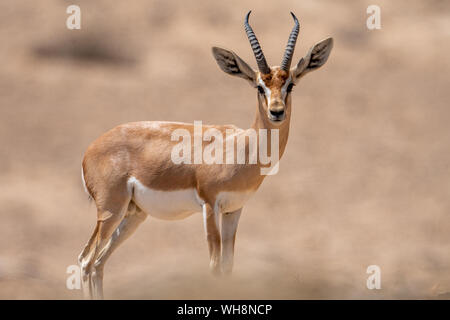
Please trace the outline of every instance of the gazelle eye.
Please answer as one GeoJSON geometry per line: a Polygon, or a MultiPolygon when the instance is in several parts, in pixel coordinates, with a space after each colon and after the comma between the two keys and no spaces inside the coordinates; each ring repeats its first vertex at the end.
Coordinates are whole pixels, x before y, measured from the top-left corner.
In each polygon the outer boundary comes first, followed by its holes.
{"type": "Polygon", "coordinates": [[[264,89],[263,88],[263,87],[258,85],[257,88],[260,94],[264,95],[265,93],[264,89]]]}
{"type": "Polygon", "coordinates": [[[288,85],[287,90],[287,91],[289,94],[292,90],[294,85],[292,82],[288,85]]]}

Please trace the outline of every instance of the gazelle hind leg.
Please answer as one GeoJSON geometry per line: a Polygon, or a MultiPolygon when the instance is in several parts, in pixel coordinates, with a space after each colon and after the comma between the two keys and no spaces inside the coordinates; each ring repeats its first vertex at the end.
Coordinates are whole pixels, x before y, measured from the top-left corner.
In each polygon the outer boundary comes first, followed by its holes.
{"type": "Polygon", "coordinates": [[[93,232],[93,233],[85,246],[83,250],[78,257],[78,261],[80,265],[81,263],[86,256],[88,254],[91,252],[93,244],[94,244],[97,236],[98,228],[98,224],[96,224],[96,226],[93,232]]]}
{"type": "Polygon", "coordinates": [[[133,234],[141,223],[146,219],[147,215],[132,203],[130,203],[129,211],[127,213],[116,229],[107,243],[101,250],[96,259],[94,265],[95,272],[92,277],[92,280],[94,295],[99,298],[103,298],[103,272],[106,262],[113,252],[127,239],[133,234]]]}
{"type": "Polygon", "coordinates": [[[90,272],[87,268],[88,263],[92,257],[90,255],[94,254],[93,246],[96,241],[98,236],[99,222],[97,222],[94,231],[82,252],[79,254],[78,260],[81,272],[82,287],[83,291],[83,295],[86,299],[90,299],[91,289],[91,276],[90,272]]]}
{"type": "Polygon", "coordinates": [[[95,240],[91,250],[84,258],[81,263],[81,268],[84,298],[89,299],[96,299],[101,298],[101,294],[99,295],[99,290],[93,286],[95,282],[93,280],[96,276],[96,272],[94,267],[94,263],[100,251],[100,249],[106,245],[108,241],[116,227],[120,224],[122,217],[113,215],[109,218],[105,220],[101,220],[97,221],[97,231],[95,236],[95,240]]]}
{"type": "Polygon", "coordinates": [[[233,212],[229,212],[222,215],[221,232],[221,245],[222,243],[221,252],[221,266],[223,274],[231,274],[233,265],[234,253],[234,249],[236,233],[239,220],[242,210],[242,208],[233,212]]]}
{"type": "Polygon", "coordinates": [[[127,194],[127,197],[117,197],[113,203],[111,203],[107,210],[98,205],[97,214],[97,224],[96,229],[89,242],[88,241],[88,250],[85,249],[80,256],[82,256],[81,267],[81,271],[83,279],[83,291],[85,295],[85,298],[91,299],[102,298],[102,293],[98,289],[94,287],[95,283],[93,279],[96,275],[94,263],[103,247],[107,244],[113,233],[124,217],[130,202],[130,198],[127,194]]]}

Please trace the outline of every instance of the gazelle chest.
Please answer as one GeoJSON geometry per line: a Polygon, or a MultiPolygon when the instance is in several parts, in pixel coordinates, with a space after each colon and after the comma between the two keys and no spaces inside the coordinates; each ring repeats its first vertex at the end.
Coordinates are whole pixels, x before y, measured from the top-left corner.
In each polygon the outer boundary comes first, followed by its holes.
{"type": "Polygon", "coordinates": [[[229,191],[219,192],[216,197],[214,208],[215,211],[219,213],[233,212],[243,207],[248,200],[254,193],[254,191],[229,191]]]}

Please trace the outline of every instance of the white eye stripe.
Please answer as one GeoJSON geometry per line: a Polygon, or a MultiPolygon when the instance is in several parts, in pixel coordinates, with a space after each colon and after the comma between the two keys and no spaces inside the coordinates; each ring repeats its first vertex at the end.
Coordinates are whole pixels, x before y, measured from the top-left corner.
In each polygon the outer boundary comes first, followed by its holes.
{"type": "Polygon", "coordinates": [[[270,101],[271,95],[271,90],[268,88],[266,86],[263,80],[259,77],[258,76],[258,81],[259,87],[260,85],[263,89],[265,93],[267,99],[267,103],[271,102],[270,101]]]}
{"type": "Polygon", "coordinates": [[[290,76],[286,81],[284,85],[282,86],[281,91],[283,100],[285,99],[287,94],[287,90],[288,86],[292,83],[292,80],[290,76]]]}

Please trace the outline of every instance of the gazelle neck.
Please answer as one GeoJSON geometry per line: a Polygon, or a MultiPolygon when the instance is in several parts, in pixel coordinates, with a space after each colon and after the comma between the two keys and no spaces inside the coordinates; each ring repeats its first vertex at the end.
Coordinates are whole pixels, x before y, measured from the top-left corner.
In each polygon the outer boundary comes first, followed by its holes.
{"type": "Polygon", "coordinates": [[[279,129],[279,153],[280,159],[284,153],[287,143],[289,134],[291,111],[291,99],[292,98],[288,97],[286,103],[286,117],[280,125],[275,125],[268,119],[267,115],[267,111],[264,107],[259,97],[256,115],[252,127],[257,133],[259,136],[259,129],[263,129],[267,130],[267,134],[268,150],[272,150],[271,141],[271,129],[279,129]]]}

